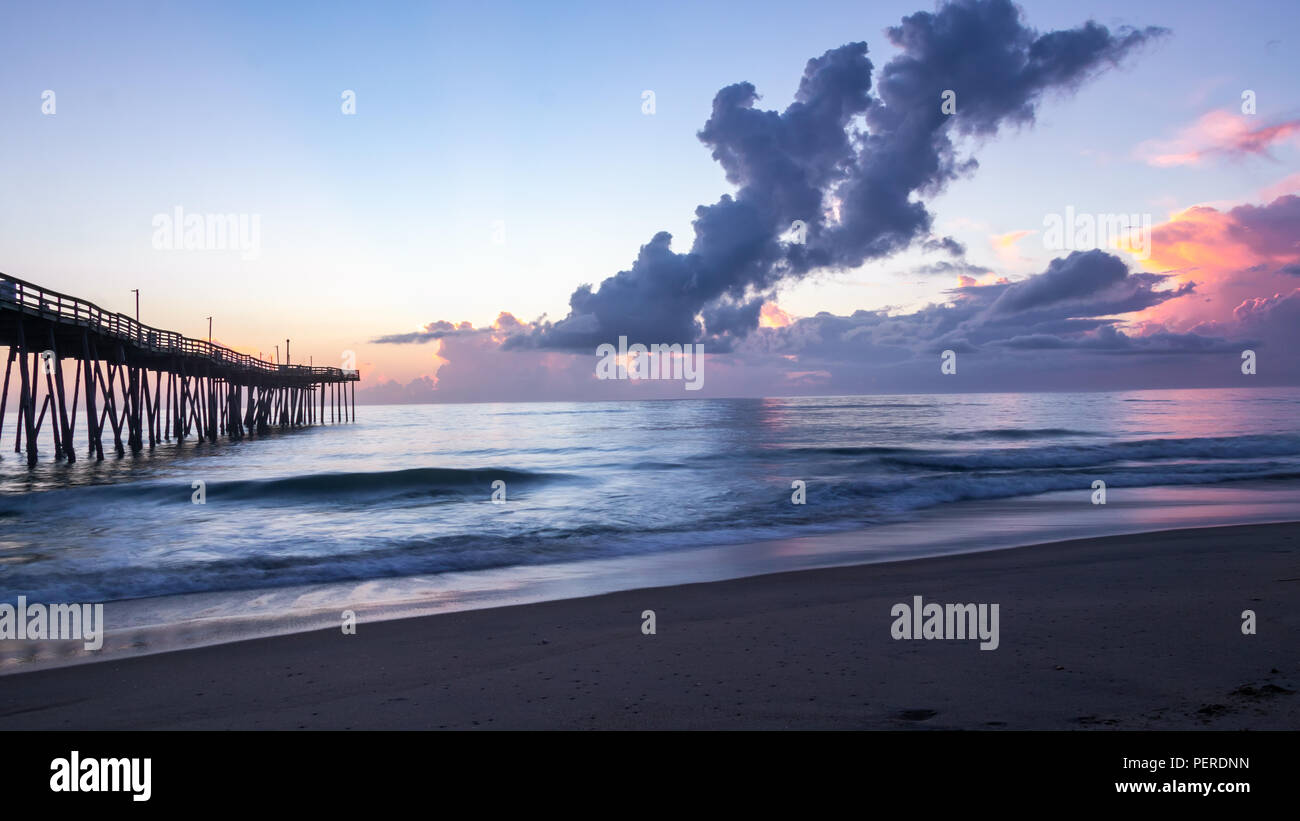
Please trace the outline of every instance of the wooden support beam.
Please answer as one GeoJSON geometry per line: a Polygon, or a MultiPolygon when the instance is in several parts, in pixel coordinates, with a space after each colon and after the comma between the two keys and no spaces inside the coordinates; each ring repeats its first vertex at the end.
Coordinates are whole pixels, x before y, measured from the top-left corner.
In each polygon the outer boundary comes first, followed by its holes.
{"type": "MultiPolygon", "coordinates": [[[[53,360],[56,358],[52,352],[48,359],[43,352],[38,356],[39,366],[45,377],[47,389],[46,402],[42,405],[41,417],[42,421],[48,405],[51,413],[51,431],[54,444],[56,460],[63,458],[63,439],[60,427],[59,412],[53,375],[53,360]]],[[[38,422],[38,433],[41,424],[38,422]]]]}
{"type": "Polygon", "coordinates": [[[73,402],[68,414],[70,434],[75,434],[75,428],[77,420],[76,414],[80,399],[82,367],[84,362],[78,357],[76,357],[77,367],[73,380],[74,390],[73,402]]]}
{"type": "Polygon", "coordinates": [[[150,393],[148,379],[148,370],[141,367],[140,372],[141,391],[143,396],[145,413],[144,420],[147,426],[148,438],[148,445],[151,451],[154,449],[156,444],[154,436],[154,407],[150,393]]]}
{"type": "Polygon", "coordinates": [[[51,395],[56,397],[58,416],[57,425],[62,428],[61,442],[63,455],[70,463],[76,460],[75,449],[72,443],[72,428],[69,419],[61,361],[52,325],[49,329],[49,340],[53,374],[47,373],[47,378],[52,378],[56,385],[56,392],[52,391],[51,395]]]}
{"type": "MultiPolygon", "coordinates": [[[[37,460],[37,450],[35,420],[35,399],[32,389],[26,363],[28,350],[23,319],[18,319],[17,326],[19,348],[21,383],[20,399],[24,413],[27,441],[27,460],[29,467],[35,467],[37,460]]],[[[19,449],[16,444],[15,451],[19,449]]]]}
{"type": "Polygon", "coordinates": [[[163,378],[162,373],[156,371],[155,390],[153,404],[153,420],[151,449],[156,442],[162,441],[162,420],[163,414],[160,403],[162,396],[161,391],[163,378]]]}
{"type": "MultiPolygon", "coordinates": [[[[99,380],[105,401],[105,412],[113,428],[115,451],[119,457],[125,455],[125,450],[121,440],[120,420],[117,413],[114,384],[117,367],[111,363],[107,364],[108,378],[106,382],[101,376],[99,380]]],[[[92,342],[92,350],[96,355],[96,369],[98,374],[99,369],[97,352],[92,342]]]]}
{"type": "Polygon", "coordinates": [[[201,442],[204,438],[200,413],[201,408],[199,394],[200,384],[200,378],[196,375],[191,377],[193,384],[189,388],[190,405],[189,414],[186,420],[185,430],[187,434],[194,430],[197,442],[201,442]]]}
{"type": "Polygon", "coordinates": [[[123,418],[127,431],[127,444],[133,453],[138,453],[141,448],[139,437],[139,410],[138,406],[139,390],[139,376],[138,369],[128,366],[124,366],[125,372],[123,379],[124,392],[123,401],[123,418]]]}
{"type": "Polygon", "coordinates": [[[7,361],[3,383],[3,389],[0,389],[0,440],[2,440],[6,406],[12,368],[16,355],[14,347],[10,346],[8,349],[7,361]]]}
{"type": "Polygon", "coordinates": [[[163,433],[164,441],[170,441],[172,430],[172,414],[174,399],[173,392],[174,388],[175,376],[174,372],[169,370],[167,374],[167,386],[165,419],[163,425],[163,433]]]}
{"type": "Polygon", "coordinates": [[[90,442],[90,449],[88,455],[95,454],[98,462],[103,460],[102,431],[102,421],[98,428],[95,424],[95,378],[98,371],[98,361],[92,358],[89,344],[88,333],[83,330],[82,339],[83,356],[86,362],[85,370],[86,396],[87,432],[90,442]]]}
{"type": "Polygon", "coordinates": [[[212,378],[209,375],[208,382],[209,414],[209,441],[213,443],[217,441],[218,416],[217,393],[217,389],[212,378]]]}
{"type": "Polygon", "coordinates": [[[178,407],[176,417],[176,429],[175,433],[178,443],[183,441],[186,432],[185,428],[188,422],[185,413],[186,399],[188,395],[188,384],[183,361],[179,366],[178,380],[180,384],[180,388],[177,393],[178,407]]]}

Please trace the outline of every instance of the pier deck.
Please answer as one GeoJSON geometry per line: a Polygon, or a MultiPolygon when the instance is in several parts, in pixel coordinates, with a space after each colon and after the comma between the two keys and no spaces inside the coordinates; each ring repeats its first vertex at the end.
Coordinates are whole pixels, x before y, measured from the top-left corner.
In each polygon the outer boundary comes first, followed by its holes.
{"type": "Polygon", "coordinates": [[[18,420],[14,451],[20,452],[25,438],[28,464],[36,465],[38,436],[48,414],[55,458],[75,461],[74,435],[82,390],[89,455],[102,460],[106,425],[118,456],[174,438],[179,442],[192,433],[213,443],[220,434],[236,439],[278,428],[293,428],[325,422],[328,403],[330,422],[354,420],[357,370],[272,363],[205,341],[145,325],[121,313],[105,311],[94,304],[0,273],[0,345],[9,347],[0,397],[0,438],[12,375],[18,364],[18,420]],[[68,359],[76,362],[73,382],[65,382],[68,359]]]}

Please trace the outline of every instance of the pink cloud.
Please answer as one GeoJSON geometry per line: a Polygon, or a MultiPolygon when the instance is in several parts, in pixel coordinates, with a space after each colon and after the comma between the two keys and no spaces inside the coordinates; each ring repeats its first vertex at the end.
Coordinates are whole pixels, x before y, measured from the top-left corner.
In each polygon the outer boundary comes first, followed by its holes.
{"type": "Polygon", "coordinates": [[[1194,206],[1174,215],[1169,221],[1152,229],[1152,253],[1144,264],[1152,271],[1171,272],[1178,285],[1194,282],[1199,299],[1178,304],[1162,304],[1149,309],[1140,320],[1159,322],[1176,329],[1187,329],[1202,323],[1229,321],[1261,294],[1289,293],[1295,286],[1300,262],[1300,197],[1286,194],[1265,205],[1246,204],[1225,210],[1207,206],[1194,206]]]}
{"type": "Polygon", "coordinates": [[[1193,124],[1183,129],[1175,138],[1168,140],[1147,140],[1137,146],[1136,155],[1148,164],[1157,167],[1196,165],[1215,155],[1238,157],[1249,155],[1270,157],[1269,148],[1300,136],[1300,118],[1253,128],[1249,117],[1224,110],[1214,110],[1204,115],[1193,124]]]}

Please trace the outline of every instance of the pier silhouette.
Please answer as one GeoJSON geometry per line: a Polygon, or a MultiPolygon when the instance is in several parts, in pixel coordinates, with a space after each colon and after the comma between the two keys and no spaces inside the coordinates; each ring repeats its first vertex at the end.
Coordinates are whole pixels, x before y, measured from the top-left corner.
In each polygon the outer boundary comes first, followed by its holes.
{"type": "Polygon", "coordinates": [[[9,349],[0,396],[0,438],[15,363],[19,388],[15,452],[22,452],[25,439],[28,465],[37,464],[38,438],[48,412],[55,459],[76,460],[74,440],[82,391],[90,457],[103,460],[106,427],[117,455],[136,453],[173,438],[180,442],[193,433],[199,441],[215,442],[221,434],[233,439],[327,422],[340,422],[354,420],[356,370],[296,365],[286,363],[273,363],[205,341],[144,325],[124,314],[106,311],[95,304],[0,273],[0,343],[9,349]],[[76,362],[72,384],[64,383],[69,359],[76,362]]]}

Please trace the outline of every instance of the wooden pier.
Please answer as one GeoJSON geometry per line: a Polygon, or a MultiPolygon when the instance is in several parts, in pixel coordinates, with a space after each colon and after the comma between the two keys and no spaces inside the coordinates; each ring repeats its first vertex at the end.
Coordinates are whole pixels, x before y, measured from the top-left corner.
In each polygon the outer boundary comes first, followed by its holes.
{"type": "Polygon", "coordinates": [[[21,454],[25,440],[28,465],[36,465],[38,436],[48,416],[55,458],[74,461],[78,408],[83,392],[89,457],[103,460],[106,425],[116,454],[136,453],[173,438],[179,443],[193,433],[199,441],[215,442],[220,434],[236,439],[280,429],[354,420],[357,370],[270,363],[209,342],[146,326],[123,314],[105,311],[94,304],[0,273],[0,346],[8,346],[3,385],[0,389],[0,443],[2,439],[10,382],[17,363],[18,411],[14,449],[21,454]],[[64,378],[71,370],[68,359],[77,363],[70,386],[64,378]]]}

